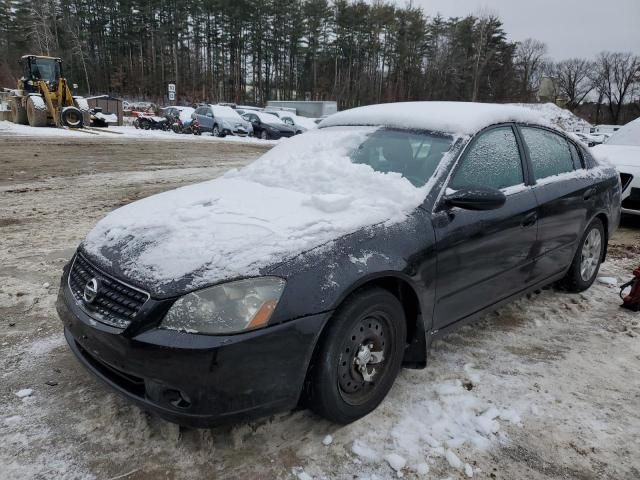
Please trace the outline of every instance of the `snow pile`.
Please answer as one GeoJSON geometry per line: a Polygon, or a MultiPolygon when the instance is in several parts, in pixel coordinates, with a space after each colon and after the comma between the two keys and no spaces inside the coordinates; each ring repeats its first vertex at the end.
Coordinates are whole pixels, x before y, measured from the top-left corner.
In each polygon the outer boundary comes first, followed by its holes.
{"type": "Polygon", "coordinates": [[[511,121],[546,125],[550,122],[545,120],[544,116],[530,109],[517,106],[466,102],[405,102],[401,103],[382,104],[355,108],[331,115],[320,123],[320,128],[332,126],[363,125],[387,126],[401,128],[417,129],[451,133],[462,135],[471,135],[485,127],[493,124],[511,121]]]}
{"type": "Polygon", "coordinates": [[[543,103],[539,104],[527,103],[515,103],[510,105],[521,107],[535,111],[539,114],[549,123],[567,132],[588,131],[593,126],[588,122],[577,116],[570,111],[560,107],[552,103],[543,103]]]}
{"type": "Polygon", "coordinates": [[[424,199],[428,186],[418,189],[397,173],[379,173],[367,165],[351,163],[349,155],[375,128],[362,127],[336,130],[315,130],[281,144],[244,169],[231,171],[221,178],[167,192],[132,203],[113,212],[98,223],[83,243],[84,249],[104,265],[115,266],[130,278],[146,284],[157,293],[162,293],[162,285],[190,274],[193,288],[229,278],[257,274],[261,268],[288,258],[364,227],[383,222],[398,223],[424,199]]]}
{"type": "Polygon", "coordinates": [[[23,398],[31,396],[33,394],[33,390],[29,388],[25,388],[27,389],[22,389],[16,392],[16,396],[19,398],[23,398]]]}
{"type": "Polygon", "coordinates": [[[471,390],[477,386],[480,376],[471,365],[464,365],[466,377],[474,379],[472,383],[458,379],[445,381],[428,386],[418,395],[403,396],[403,403],[394,407],[399,418],[388,428],[388,433],[381,438],[375,439],[375,445],[383,445],[384,450],[372,448],[373,443],[365,443],[364,439],[373,440],[371,435],[364,435],[369,425],[355,425],[352,434],[360,438],[352,444],[351,451],[361,460],[368,463],[381,463],[384,459],[394,471],[399,472],[405,468],[425,475],[438,457],[452,468],[469,477],[473,476],[472,459],[468,456],[478,451],[485,451],[505,438],[500,431],[500,422],[505,421],[519,425],[521,421],[518,412],[508,409],[500,409],[479,397],[471,390]]]}

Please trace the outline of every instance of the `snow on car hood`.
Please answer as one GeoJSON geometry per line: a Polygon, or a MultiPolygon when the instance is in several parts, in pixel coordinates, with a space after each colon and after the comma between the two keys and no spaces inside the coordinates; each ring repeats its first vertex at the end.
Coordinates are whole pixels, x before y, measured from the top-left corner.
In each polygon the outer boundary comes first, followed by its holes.
{"type": "Polygon", "coordinates": [[[364,164],[352,164],[348,155],[376,128],[366,127],[315,130],[282,143],[245,168],[231,171],[220,178],[158,194],[117,209],[100,221],[82,243],[82,249],[101,265],[116,272],[160,295],[171,290],[171,283],[188,280],[187,290],[237,277],[256,275],[262,269],[364,227],[383,222],[394,223],[400,221],[424,200],[428,186],[417,188],[397,173],[381,173],[364,164]]]}
{"type": "Polygon", "coordinates": [[[624,166],[640,167],[640,146],[611,144],[607,143],[590,148],[592,152],[599,160],[605,160],[617,167],[624,166]]]}

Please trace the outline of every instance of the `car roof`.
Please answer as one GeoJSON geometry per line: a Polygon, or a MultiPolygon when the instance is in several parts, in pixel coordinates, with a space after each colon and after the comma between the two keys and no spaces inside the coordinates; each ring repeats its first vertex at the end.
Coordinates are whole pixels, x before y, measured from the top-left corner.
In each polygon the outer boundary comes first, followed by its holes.
{"type": "Polygon", "coordinates": [[[383,104],[360,107],[340,112],[329,116],[320,123],[319,127],[363,125],[370,126],[382,126],[407,129],[424,130],[464,135],[472,135],[486,127],[499,123],[514,122],[532,124],[553,127],[536,111],[522,107],[507,105],[466,102],[452,102],[426,101],[424,102],[406,102],[383,104]]]}

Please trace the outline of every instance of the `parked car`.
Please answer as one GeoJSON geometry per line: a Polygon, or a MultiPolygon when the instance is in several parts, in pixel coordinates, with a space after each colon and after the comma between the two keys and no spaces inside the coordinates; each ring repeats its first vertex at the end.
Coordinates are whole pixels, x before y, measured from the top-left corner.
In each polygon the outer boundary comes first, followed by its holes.
{"type": "Polygon", "coordinates": [[[225,137],[226,135],[249,136],[253,135],[253,129],[250,123],[240,117],[234,109],[228,106],[214,105],[209,104],[197,107],[192,116],[198,121],[201,131],[206,131],[217,137],[225,137]]]}
{"type": "Polygon", "coordinates": [[[278,111],[272,110],[274,111],[266,111],[266,113],[272,114],[276,116],[284,123],[294,129],[295,134],[300,134],[312,129],[317,128],[317,123],[313,119],[299,116],[290,112],[283,110],[278,111]]]}
{"type": "Polygon", "coordinates": [[[519,296],[558,281],[570,292],[584,291],[593,284],[620,216],[620,179],[614,168],[598,162],[581,143],[550,127],[532,110],[509,106],[447,102],[417,102],[364,107],[332,115],[316,129],[279,144],[249,166],[216,179],[145,198],[110,213],[93,228],[64,269],[57,307],[71,351],[87,369],[131,400],[169,420],[186,425],[201,426],[264,415],[293,408],[302,400],[319,414],[335,422],[348,423],[372,411],[389,392],[401,366],[424,368],[431,341],[519,296]]]}
{"type": "Polygon", "coordinates": [[[278,139],[284,137],[290,137],[295,135],[295,130],[283,122],[276,116],[266,112],[248,111],[241,117],[250,122],[253,128],[254,135],[264,140],[271,139],[278,139]]]}
{"type": "Polygon", "coordinates": [[[603,144],[593,148],[593,152],[597,155],[602,156],[615,165],[620,174],[623,191],[622,198],[622,212],[627,214],[640,215],[640,118],[627,124],[612,134],[608,140],[603,144]]]}
{"type": "Polygon", "coordinates": [[[601,144],[606,140],[606,136],[603,134],[588,134],[580,132],[574,132],[574,134],[585,144],[590,147],[601,144]]]}

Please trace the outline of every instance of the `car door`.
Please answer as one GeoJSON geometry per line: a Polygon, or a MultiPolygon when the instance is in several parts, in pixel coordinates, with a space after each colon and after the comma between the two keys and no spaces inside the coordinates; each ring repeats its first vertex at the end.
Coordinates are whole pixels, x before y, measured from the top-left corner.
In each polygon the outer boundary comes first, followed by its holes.
{"type": "Polygon", "coordinates": [[[583,168],[583,160],[577,147],[563,136],[551,130],[540,127],[520,126],[519,130],[524,142],[525,151],[530,163],[535,184],[532,188],[538,204],[538,239],[535,252],[539,258],[536,263],[535,276],[540,280],[562,272],[571,262],[578,242],[586,226],[588,211],[598,192],[598,187],[594,185],[593,179],[586,175],[574,175],[575,170],[583,168]]]}
{"type": "Polygon", "coordinates": [[[526,166],[514,125],[509,124],[493,127],[480,133],[465,150],[451,176],[446,192],[476,187],[500,189],[507,199],[502,207],[492,210],[477,211],[447,206],[443,200],[436,207],[433,218],[436,241],[437,263],[437,281],[433,328],[437,330],[471,315],[531,285],[532,251],[537,237],[536,216],[536,200],[528,181],[526,166]]]}
{"type": "Polygon", "coordinates": [[[245,117],[252,124],[254,131],[254,135],[259,137],[263,129],[259,118],[257,115],[251,113],[247,113],[245,117]]]}

